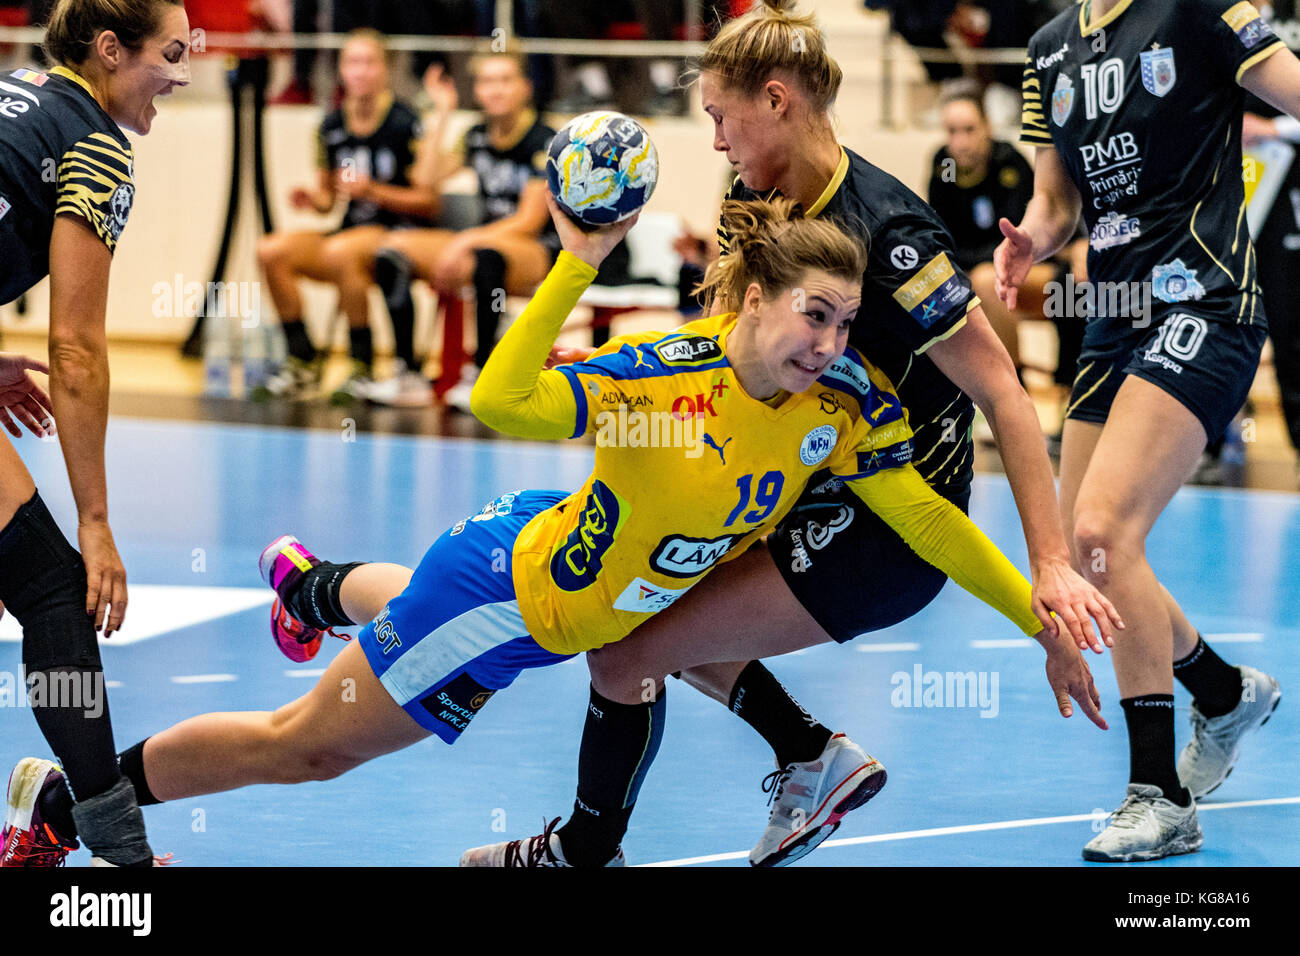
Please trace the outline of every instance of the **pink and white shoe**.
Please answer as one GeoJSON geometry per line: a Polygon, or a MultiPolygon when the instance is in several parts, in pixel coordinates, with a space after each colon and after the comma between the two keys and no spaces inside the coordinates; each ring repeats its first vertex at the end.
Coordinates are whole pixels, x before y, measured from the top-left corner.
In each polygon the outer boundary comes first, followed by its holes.
{"type": "Polygon", "coordinates": [[[775,793],[768,827],[749,856],[751,865],[757,867],[785,866],[808,854],[837,830],[843,817],[875,796],[885,784],[888,777],[883,766],[842,733],[836,733],[829,741],[819,759],[801,763],[791,763],[765,778],[764,790],[775,793]]]}
{"type": "Polygon", "coordinates": [[[284,596],[300,583],[303,576],[321,562],[292,535],[281,535],[264,549],[259,559],[259,569],[263,580],[278,593],[271,610],[271,632],[277,647],[293,662],[302,663],[311,660],[318,652],[325,634],[351,641],[350,636],[336,633],[333,629],[320,630],[296,619],[285,607],[284,596]]]}

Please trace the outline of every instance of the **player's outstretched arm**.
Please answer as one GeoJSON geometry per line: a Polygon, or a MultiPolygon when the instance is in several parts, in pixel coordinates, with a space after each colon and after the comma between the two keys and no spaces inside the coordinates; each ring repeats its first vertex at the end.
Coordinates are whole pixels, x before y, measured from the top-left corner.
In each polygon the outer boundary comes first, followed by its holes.
{"type": "Polygon", "coordinates": [[[108,282],[112,253],[84,219],[61,214],[54,222],[50,248],[50,391],[64,457],[78,514],[78,540],[87,571],[87,611],[94,613],[96,627],[104,626],[106,637],[121,626],[127,600],[126,575],[109,527],[104,453],[108,406],[109,374],[105,328],[108,282]]]}
{"type": "Polygon", "coordinates": [[[1081,648],[1089,646],[1099,654],[1103,649],[1088,621],[1088,607],[1100,604],[1113,616],[1109,601],[1072,567],[1068,543],[1065,537],[1052,470],[1036,412],[1017,377],[1011,359],[980,308],[970,310],[965,327],[947,339],[934,345],[928,353],[939,369],[977,404],[986,416],[993,431],[1020,517],[1030,560],[1033,588],[1032,607],[1044,622],[1055,612],[1055,625],[1063,626],[1081,648]]]}
{"type": "Polygon", "coordinates": [[[995,249],[994,260],[997,294],[1012,309],[1016,308],[1019,287],[1023,284],[1032,265],[1057,253],[1074,236],[1082,201],[1077,190],[1054,147],[1040,147],[1036,150],[1034,194],[1018,227],[1005,218],[999,222],[1005,240],[995,249]]]}
{"type": "Polygon", "coordinates": [[[567,218],[547,192],[546,199],[565,250],[518,320],[512,324],[484,367],[471,395],[471,410],[483,423],[508,434],[537,438],[567,438],[575,434],[576,401],[564,373],[542,370],[565,320],[595,276],[598,267],[636,221],[637,217],[595,230],[583,230],[567,218]]]}
{"type": "MultiPolygon", "coordinates": [[[[930,488],[911,464],[848,481],[849,486],[924,559],[942,570],[960,586],[1008,618],[1041,645],[1048,654],[1048,676],[1063,716],[1071,714],[1068,697],[1073,697],[1097,726],[1107,728],[1098,710],[1099,700],[1086,663],[1067,629],[1057,628],[1043,608],[1032,606],[1030,585],[1011,563],[965,514],[930,488]]],[[[1086,610],[1109,640],[1112,622],[1118,623],[1118,615],[1100,601],[1094,601],[1086,610]]]]}

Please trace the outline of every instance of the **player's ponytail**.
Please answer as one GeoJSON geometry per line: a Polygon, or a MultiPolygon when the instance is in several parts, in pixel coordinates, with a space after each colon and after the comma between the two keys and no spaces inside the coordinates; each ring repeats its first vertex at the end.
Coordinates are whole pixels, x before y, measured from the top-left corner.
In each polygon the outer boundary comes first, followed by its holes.
{"type": "Polygon", "coordinates": [[[796,13],[796,0],[762,0],[748,13],[726,23],[709,43],[698,65],[698,71],[717,74],[727,87],[749,96],[756,95],[770,78],[784,74],[795,78],[817,112],[827,112],[834,102],[842,81],[842,71],[834,59],[829,56],[824,35],[813,15],[796,13]]]}
{"type": "Polygon", "coordinates": [[[49,17],[43,49],[51,60],[67,67],[77,67],[85,63],[92,53],[97,39],[104,32],[111,31],[125,48],[136,53],[159,28],[163,8],[167,6],[183,6],[183,0],[58,0],[49,17]]]}
{"type": "Polygon", "coordinates": [[[767,200],[726,201],[722,204],[721,224],[729,239],[728,249],[709,268],[696,292],[713,301],[715,313],[739,310],[750,283],[758,283],[766,299],[775,298],[801,281],[808,270],[819,270],[837,277],[860,280],[866,268],[866,250],[860,241],[829,220],[804,218],[801,206],[789,199],[777,196],[767,200]]]}

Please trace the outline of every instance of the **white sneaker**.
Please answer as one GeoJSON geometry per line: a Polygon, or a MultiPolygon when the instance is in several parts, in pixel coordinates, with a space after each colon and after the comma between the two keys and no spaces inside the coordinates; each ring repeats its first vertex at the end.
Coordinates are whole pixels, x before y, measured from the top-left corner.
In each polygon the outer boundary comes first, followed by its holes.
{"type": "Polygon", "coordinates": [[[278,370],[270,376],[264,384],[256,387],[251,391],[250,396],[254,401],[264,401],[274,399],[293,399],[302,397],[316,390],[320,383],[322,363],[319,359],[307,362],[289,355],[278,370]]]}
{"type": "Polygon", "coordinates": [[[1160,787],[1148,784],[1129,783],[1124,801],[1110,817],[1107,827],[1083,848],[1082,855],[1085,860],[1100,862],[1141,862],[1198,851],[1202,844],[1202,834],[1197,817],[1194,798],[1185,809],[1165,798],[1160,787]]]}
{"type": "MultiPolygon", "coordinates": [[[[565,859],[558,835],[553,832],[561,818],[557,817],[544,827],[542,834],[525,839],[505,842],[469,849],[461,855],[459,867],[572,867],[570,863],[565,859]]],[[[626,860],[620,846],[615,855],[605,866],[610,867],[626,867],[626,860]]]]}
{"type": "Polygon", "coordinates": [[[1231,772],[1239,756],[1241,739],[1267,722],[1280,701],[1280,684],[1275,678],[1243,664],[1240,668],[1243,686],[1242,699],[1231,712],[1214,718],[1207,718],[1202,715],[1193,700],[1191,712],[1193,736],[1179,756],[1177,769],[1181,781],[1197,800],[1210,793],[1222,784],[1231,772]]]}
{"type": "Polygon", "coordinates": [[[471,412],[471,394],[480,371],[476,365],[466,364],[463,369],[459,382],[444,394],[443,400],[446,405],[468,414],[471,412]]]}
{"type": "Polygon", "coordinates": [[[397,364],[397,372],[393,377],[373,383],[365,392],[365,396],[369,401],[386,406],[399,407],[427,407],[433,404],[433,391],[430,383],[420,372],[410,370],[400,359],[397,364]]]}
{"type": "Polygon", "coordinates": [[[885,784],[888,775],[882,765],[841,733],[832,737],[820,757],[814,761],[790,764],[765,778],[764,791],[775,791],[768,827],[749,855],[751,866],[771,867],[788,865],[809,853],[836,830],[845,815],[870,800],[885,784]]]}
{"type": "Polygon", "coordinates": [[[330,394],[330,403],[336,405],[347,405],[359,400],[364,400],[375,384],[372,377],[371,367],[363,362],[353,359],[350,366],[349,377],[330,394]]]}

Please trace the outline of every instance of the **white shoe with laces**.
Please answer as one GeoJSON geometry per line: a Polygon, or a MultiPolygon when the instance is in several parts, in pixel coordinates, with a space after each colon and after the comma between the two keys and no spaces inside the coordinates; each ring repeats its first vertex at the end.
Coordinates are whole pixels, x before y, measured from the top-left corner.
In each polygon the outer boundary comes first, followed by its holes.
{"type": "Polygon", "coordinates": [[[840,732],[832,736],[818,760],[789,764],[765,777],[764,790],[773,792],[772,809],[767,828],[749,855],[751,865],[757,867],[785,866],[808,854],[837,830],[843,817],[875,796],[885,784],[887,777],[885,767],[840,732]]]}
{"type": "Polygon", "coordinates": [[[1241,673],[1243,689],[1241,699],[1231,712],[1214,718],[1207,718],[1201,714],[1194,701],[1191,710],[1193,736],[1179,756],[1177,767],[1180,780],[1197,800],[1218,788],[1230,774],[1240,754],[1241,742],[1246,735],[1264,725],[1280,702],[1280,684],[1276,679],[1252,667],[1243,665],[1238,668],[1241,673]]]}
{"type": "Polygon", "coordinates": [[[1161,787],[1149,784],[1129,783],[1124,801],[1110,817],[1107,826],[1082,849],[1083,859],[1096,862],[1138,862],[1156,860],[1167,856],[1195,852],[1202,847],[1202,832],[1199,826],[1194,798],[1187,807],[1181,807],[1164,797],[1161,787]]]}
{"type": "MultiPolygon", "coordinates": [[[[510,841],[469,849],[461,855],[459,867],[573,867],[564,857],[558,834],[553,832],[560,821],[558,816],[545,826],[541,834],[521,840],[510,841]]],[[[610,867],[626,867],[626,860],[620,846],[615,855],[605,866],[610,867]]]]}

